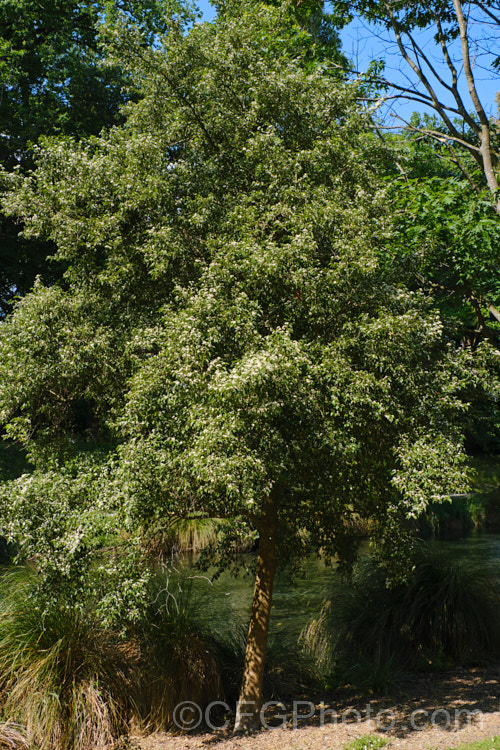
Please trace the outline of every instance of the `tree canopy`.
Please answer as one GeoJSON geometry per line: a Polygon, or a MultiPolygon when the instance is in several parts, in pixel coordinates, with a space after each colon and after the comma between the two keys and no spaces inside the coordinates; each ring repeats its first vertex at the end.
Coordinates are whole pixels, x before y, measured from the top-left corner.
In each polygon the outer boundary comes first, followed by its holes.
{"type": "MultiPolygon", "coordinates": [[[[67,135],[82,137],[95,134],[121,120],[120,108],[135,94],[132,83],[122,67],[108,63],[103,33],[121,12],[143,30],[146,40],[151,42],[155,35],[166,30],[166,17],[178,14],[187,19],[190,15],[174,0],[54,0],[42,4],[33,0],[0,0],[0,87],[0,161],[7,170],[31,168],[32,164],[31,144],[36,144],[40,136],[67,135]]],[[[25,293],[30,289],[37,274],[45,275],[47,282],[54,280],[61,270],[47,259],[53,252],[52,244],[38,241],[29,241],[19,236],[22,226],[1,216],[0,221],[1,252],[0,293],[0,314],[8,312],[12,295],[25,293]]]]}

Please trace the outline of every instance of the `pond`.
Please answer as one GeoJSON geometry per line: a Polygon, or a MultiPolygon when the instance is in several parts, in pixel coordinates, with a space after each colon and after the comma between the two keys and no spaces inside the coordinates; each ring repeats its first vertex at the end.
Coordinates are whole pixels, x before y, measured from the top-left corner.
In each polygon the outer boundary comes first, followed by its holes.
{"type": "MultiPolygon", "coordinates": [[[[310,620],[317,617],[325,601],[330,598],[336,573],[334,568],[325,565],[321,559],[312,556],[303,565],[302,575],[291,580],[287,574],[278,574],[275,583],[272,612],[271,626],[273,630],[284,631],[293,636],[298,635],[310,620]]],[[[253,590],[253,576],[242,574],[236,577],[226,572],[214,581],[210,582],[210,576],[199,574],[195,569],[186,569],[182,570],[183,576],[192,576],[196,589],[204,592],[216,602],[224,603],[223,609],[229,611],[247,623],[249,615],[253,590]]],[[[497,572],[500,579],[500,534],[479,534],[452,541],[435,541],[431,543],[442,549],[446,554],[458,559],[463,558],[472,559],[481,567],[490,567],[497,572]]],[[[361,547],[360,554],[370,554],[366,543],[361,547]]]]}

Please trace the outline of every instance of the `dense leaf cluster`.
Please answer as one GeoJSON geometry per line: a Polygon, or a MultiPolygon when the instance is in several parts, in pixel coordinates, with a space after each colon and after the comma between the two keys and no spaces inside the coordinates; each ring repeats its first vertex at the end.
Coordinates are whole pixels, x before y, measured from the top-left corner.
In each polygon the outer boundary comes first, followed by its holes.
{"type": "Polygon", "coordinates": [[[48,486],[81,440],[111,439],[117,448],[101,490],[110,507],[120,507],[119,524],[144,530],[173,515],[224,517],[251,527],[258,522],[265,497],[278,495],[284,553],[314,547],[353,556],[352,526],[356,516],[372,517],[380,534],[390,532],[399,517],[419,514],[429,501],[463,485],[460,421],[465,412],[464,392],[471,355],[448,340],[439,316],[424,295],[399,284],[400,266],[385,263],[393,234],[385,189],[376,176],[386,150],[369,134],[369,120],[356,102],[357,84],[345,84],[323,65],[309,66],[309,35],[296,22],[262,6],[261,11],[194,27],[187,36],[171,31],[161,48],[145,48],[127,28],[117,36],[116,53],[128,58],[142,84],[140,101],[130,106],[126,124],[87,142],[47,141],[38,153],[36,173],[24,179],[16,178],[6,206],[23,217],[28,234],[50,238],[68,268],[61,286],[46,289],[40,282],[1,330],[1,409],[8,435],[23,442],[45,476],[48,486]]]}

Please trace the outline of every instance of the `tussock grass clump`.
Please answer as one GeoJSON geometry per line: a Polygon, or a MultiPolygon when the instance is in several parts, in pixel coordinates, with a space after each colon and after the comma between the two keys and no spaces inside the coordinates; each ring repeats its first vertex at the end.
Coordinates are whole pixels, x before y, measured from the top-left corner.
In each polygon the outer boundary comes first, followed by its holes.
{"type": "Polygon", "coordinates": [[[0,750],[30,750],[29,744],[21,727],[8,723],[0,724],[0,750]]]}
{"type": "MultiPolygon", "coordinates": [[[[151,582],[142,619],[135,629],[135,637],[140,653],[138,679],[138,716],[143,728],[150,730],[165,730],[174,727],[174,710],[178,704],[188,701],[195,703],[203,709],[210,703],[222,697],[222,687],[220,671],[214,652],[214,645],[203,617],[203,600],[195,595],[189,583],[179,588],[174,594],[169,590],[168,582],[160,575],[151,582]]],[[[178,717],[177,723],[181,722],[182,717],[178,717]]]]}
{"type": "Polygon", "coordinates": [[[33,596],[34,578],[27,573],[18,571],[4,576],[1,581],[0,632],[0,683],[4,696],[3,713],[6,724],[2,730],[6,738],[10,731],[14,740],[20,743],[12,724],[22,726],[30,745],[41,750],[102,750],[126,732],[132,708],[130,663],[128,651],[113,635],[99,627],[88,612],[74,610],[55,600],[43,612],[33,596]]]}
{"type": "Polygon", "coordinates": [[[296,638],[283,632],[271,632],[269,637],[264,680],[264,700],[288,700],[320,687],[320,679],[313,660],[304,651],[296,638]]]}
{"type": "Polygon", "coordinates": [[[186,519],[176,518],[166,527],[162,524],[156,532],[151,534],[147,550],[149,557],[157,559],[160,563],[176,557],[184,556],[201,551],[216,541],[219,525],[215,520],[202,518],[198,519],[186,519]]]}
{"type": "Polygon", "coordinates": [[[318,654],[322,669],[328,671],[366,662],[403,667],[443,666],[451,664],[475,663],[494,658],[500,654],[500,587],[490,570],[465,559],[453,559],[431,545],[421,547],[415,556],[413,572],[407,582],[388,587],[385,568],[372,559],[363,560],[355,569],[352,584],[335,587],[331,601],[326,603],[318,620],[308,627],[304,635],[308,649],[318,654]]]}
{"type": "MultiPolygon", "coordinates": [[[[227,598],[212,588],[201,590],[189,581],[179,581],[170,588],[166,577],[161,575],[152,580],[145,594],[142,617],[130,628],[127,641],[121,640],[114,632],[99,625],[93,616],[91,606],[72,607],[62,598],[48,599],[40,590],[38,576],[20,569],[3,576],[0,585],[0,699],[4,724],[0,726],[0,748],[48,750],[106,750],[128,731],[132,722],[145,731],[188,729],[197,717],[187,712],[176,713],[175,708],[187,701],[197,705],[203,713],[212,701],[223,700],[230,705],[237,702],[243,670],[247,628],[233,612],[227,598]]],[[[301,653],[295,640],[280,632],[270,637],[264,688],[266,699],[285,699],[302,693],[316,683],[316,674],[301,653]]]]}

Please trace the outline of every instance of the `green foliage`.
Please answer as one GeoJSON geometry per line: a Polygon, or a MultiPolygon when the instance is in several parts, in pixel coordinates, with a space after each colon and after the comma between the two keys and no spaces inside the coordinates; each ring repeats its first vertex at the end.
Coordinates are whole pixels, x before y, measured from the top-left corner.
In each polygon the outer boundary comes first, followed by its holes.
{"type": "Polygon", "coordinates": [[[500,239],[500,223],[488,195],[477,196],[471,193],[469,184],[448,178],[432,178],[413,180],[402,185],[395,195],[401,223],[401,234],[406,240],[407,252],[419,253],[422,260],[421,271],[430,282],[439,283],[449,290],[455,290],[467,298],[474,294],[500,304],[500,279],[497,262],[497,250],[500,239]]]}
{"type": "MultiPolygon", "coordinates": [[[[259,4],[265,13],[266,6],[279,9],[282,14],[286,14],[296,23],[298,28],[306,30],[311,36],[314,43],[310,48],[309,59],[311,64],[315,65],[327,62],[332,63],[346,71],[350,69],[350,65],[347,59],[342,53],[339,31],[348,21],[347,17],[337,13],[332,13],[327,11],[324,0],[284,0],[262,0],[258,5],[254,5],[254,12],[259,13],[259,4]]],[[[244,0],[216,0],[214,4],[219,15],[238,17],[246,9],[244,0]]]]}
{"type": "Polygon", "coordinates": [[[119,497],[111,498],[111,490],[104,494],[111,484],[110,469],[99,453],[82,451],[78,458],[63,465],[55,464],[46,471],[36,470],[17,479],[0,485],[0,533],[12,546],[17,562],[35,557],[38,574],[33,584],[37,591],[33,595],[40,598],[40,607],[48,610],[62,598],[76,612],[83,606],[82,602],[92,600],[95,617],[105,624],[123,628],[124,624],[138,617],[142,607],[143,592],[150,575],[144,564],[141,547],[137,536],[127,532],[127,523],[120,510],[119,497]]]}
{"type": "Polygon", "coordinates": [[[375,735],[366,735],[359,737],[344,745],[342,750],[378,750],[388,744],[388,740],[378,735],[375,735]]]}
{"type": "MultiPolygon", "coordinates": [[[[402,255],[420,276],[422,286],[434,294],[447,318],[455,318],[455,337],[469,336],[468,331],[480,325],[474,303],[480,308],[484,320],[489,321],[488,304],[500,305],[500,277],[497,258],[500,239],[500,222],[494,210],[489,196],[472,194],[468,183],[444,177],[428,177],[427,179],[417,178],[404,182],[395,183],[391,192],[401,236],[402,255]]],[[[500,327],[495,320],[488,325],[499,334],[500,327]]]]}
{"type": "Polygon", "coordinates": [[[497,736],[469,743],[465,743],[457,746],[456,750],[498,750],[500,747],[500,736],[497,736]]]}
{"type": "MultiPolygon", "coordinates": [[[[123,104],[138,95],[132,81],[121,66],[111,64],[106,51],[103,32],[123,14],[150,41],[167,30],[170,16],[189,20],[193,16],[173,0],[54,0],[41,4],[33,0],[0,0],[0,160],[4,168],[10,171],[26,170],[33,165],[31,145],[38,142],[41,136],[72,135],[79,138],[94,134],[123,120],[120,110],[123,104]]],[[[2,238],[0,284],[0,316],[11,310],[12,296],[26,294],[39,273],[49,285],[60,276],[64,268],[48,259],[54,249],[53,244],[19,237],[22,226],[2,215],[0,219],[2,238]]]]}
{"type": "Polygon", "coordinates": [[[398,153],[397,166],[389,165],[390,185],[388,189],[397,236],[385,261],[392,265],[396,256],[401,263],[401,271],[409,287],[422,290],[439,310],[448,337],[459,345],[475,347],[486,339],[493,348],[488,361],[484,360],[485,376],[471,387],[466,397],[470,404],[466,428],[466,445],[469,453],[497,453],[500,443],[500,415],[498,355],[500,340],[499,306],[500,302],[500,274],[497,256],[500,239],[500,222],[491,194],[481,188],[471,189],[471,179],[480,180],[477,166],[470,156],[463,157],[460,165],[468,170],[468,180],[443,142],[428,142],[412,131],[412,127],[440,132],[444,129],[433,116],[420,118],[415,112],[410,127],[400,134],[392,137],[391,141],[398,153]]]}
{"type": "MultiPolygon", "coordinates": [[[[52,592],[64,588],[70,601],[89,590],[100,620],[114,624],[125,614],[138,623],[146,571],[131,572],[138,539],[149,538],[175,517],[224,519],[236,528],[233,542],[257,528],[269,496],[276,503],[279,526],[279,558],[284,561],[318,548],[349,563],[356,557],[355,518],[371,519],[375,537],[399,568],[406,553],[401,521],[418,516],[429,504],[465,487],[467,479],[460,424],[468,407],[465,387],[483,377],[474,366],[480,354],[456,349],[426,295],[403,286],[399,264],[385,262],[394,234],[378,170],[389,154],[370,134],[370,117],[358,104],[358,85],[344,83],[328,66],[310,65],[316,39],[288,15],[265,6],[194,27],[186,34],[174,27],[161,43],[147,48],[132,28],[117,24],[113,48],[140,87],[140,99],[128,106],[126,124],[86,141],[46,139],[36,151],[37,170],[27,177],[6,175],[5,209],[25,221],[27,236],[48,238],[56,246],[55,257],[67,267],[63,282],[50,288],[39,283],[0,329],[0,413],[8,435],[25,444],[36,471],[2,487],[2,511],[8,537],[18,542],[21,555],[38,554],[40,578],[52,592]],[[126,556],[124,582],[114,591],[121,556],[113,542],[121,537],[133,554],[126,556]],[[109,451],[89,450],[107,438],[109,451]]],[[[240,548],[226,548],[225,565],[240,548]]]]}
{"type": "Polygon", "coordinates": [[[5,696],[2,709],[5,722],[23,726],[31,745],[44,750],[84,750],[103,749],[125,732],[131,711],[131,663],[126,649],[112,635],[101,628],[88,611],[70,609],[62,602],[53,603],[48,611],[41,608],[34,592],[32,575],[19,571],[3,575],[1,582],[0,619],[0,684],[5,696]]]}
{"type": "Polygon", "coordinates": [[[3,91],[0,107],[1,155],[3,163],[10,168],[27,157],[27,144],[37,142],[40,135],[66,134],[83,135],[98,134],[102,128],[117,123],[120,107],[130,96],[125,90],[131,83],[122,69],[106,65],[106,53],[99,35],[99,28],[103,23],[116,21],[117,14],[123,13],[150,38],[168,29],[168,16],[174,16],[181,9],[177,3],[160,0],[54,0],[49,4],[41,5],[33,0],[0,0],[0,44],[2,51],[0,74],[3,91]]]}
{"type": "Polygon", "coordinates": [[[40,461],[49,435],[53,452],[65,457],[79,452],[82,442],[97,443],[106,448],[104,442],[109,435],[103,415],[108,416],[120,394],[123,382],[131,368],[126,357],[109,359],[107,355],[113,349],[120,350],[125,342],[119,325],[112,328],[104,318],[100,331],[95,327],[98,322],[92,312],[92,298],[81,294],[68,295],[56,286],[46,288],[38,281],[31,297],[18,303],[17,313],[2,325],[2,338],[7,352],[19,346],[18,366],[11,367],[12,360],[5,362],[4,375],[0,381],[0,400],[9,409],[1,412],[2,422],[8,424],[6,431],[8,436],[30,447],[40,447],[40,461]]]}
{"type": "Polygon", "coordinates": [[[500,616],[498,583],[491,571],[465,559],[451,559],[431,546],[418,549],[413,561],[413,569],[406,582],[395,583],[388,580],[386,567],[370,558],[359,564],[349,585],[335,589],[331,600],[325,607],[318,621],[311,625],[305,635],[311,649],[321,654],[323,670],[369,661],[390,669],[391,664],[408,667],[443,666],[450,663],[472,663],[479,660],[492,659],[500,652],[500,616]]]}

